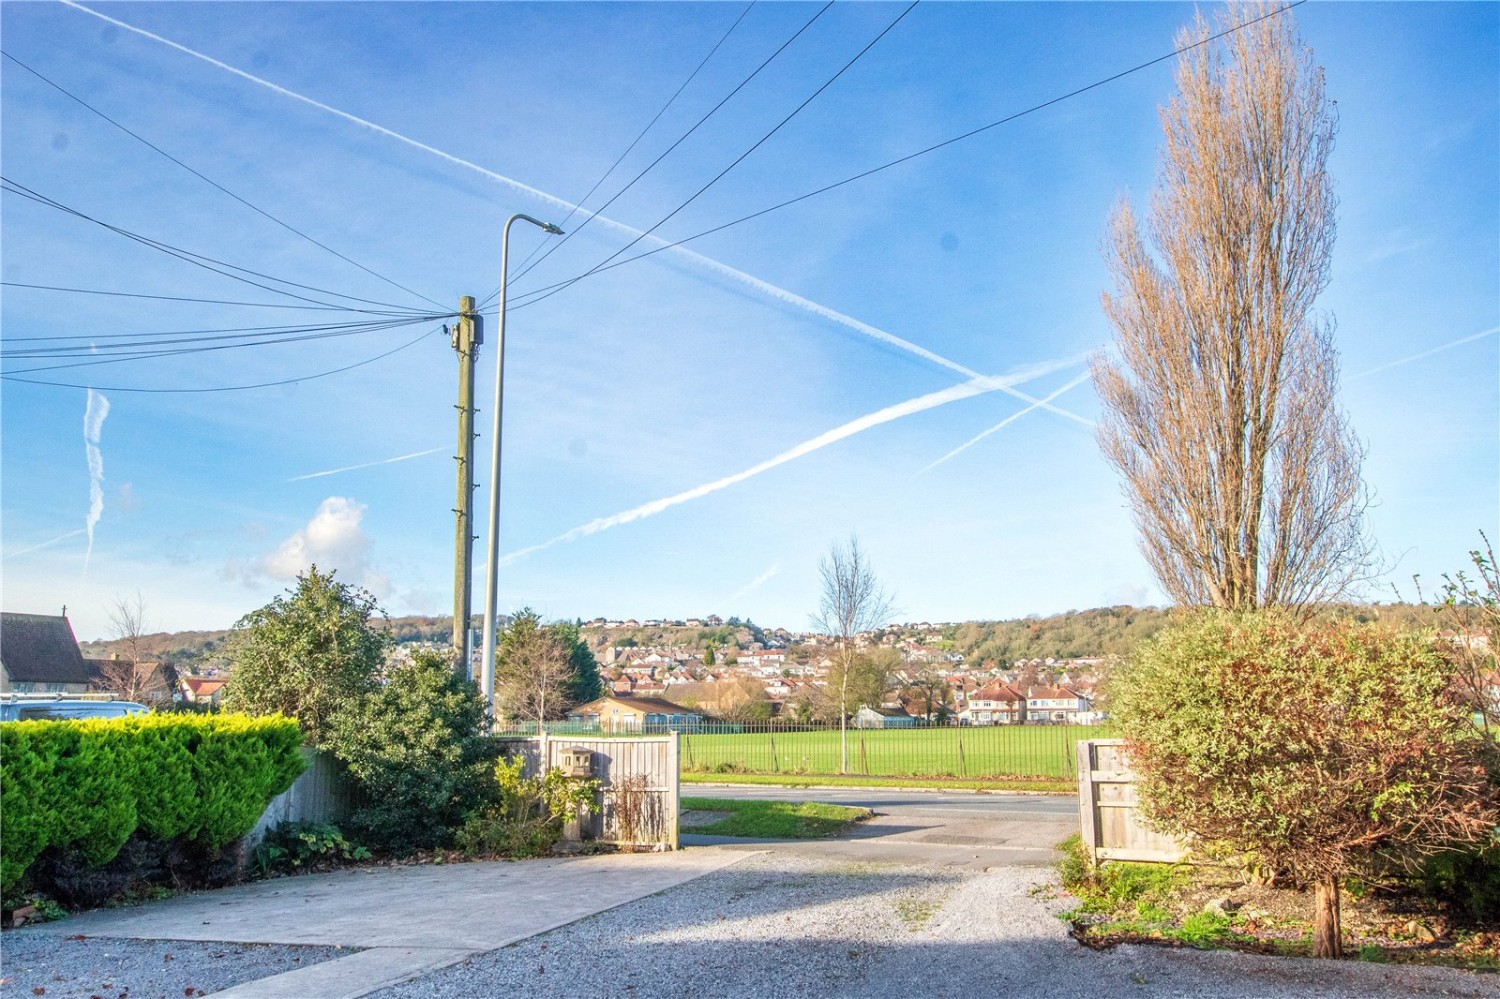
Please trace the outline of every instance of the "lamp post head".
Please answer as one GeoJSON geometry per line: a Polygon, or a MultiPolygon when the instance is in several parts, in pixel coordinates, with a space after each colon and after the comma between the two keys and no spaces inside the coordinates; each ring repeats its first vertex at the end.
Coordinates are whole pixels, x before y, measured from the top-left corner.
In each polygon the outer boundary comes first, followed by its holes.
{"type": "Polygon", "coordinates": [[[557,225],[549,222],[548,223],[544,223],[542,227],[545,232],[552,235],[563,235],[565,231],[557,225]]]}

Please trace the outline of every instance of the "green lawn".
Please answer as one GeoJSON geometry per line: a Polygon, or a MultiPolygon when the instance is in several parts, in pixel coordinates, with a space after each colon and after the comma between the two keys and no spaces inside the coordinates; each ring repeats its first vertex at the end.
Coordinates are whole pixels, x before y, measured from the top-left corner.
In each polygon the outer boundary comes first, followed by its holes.
{"type": "Polygon", "coordinates": [[[759,838],[797,839],[822,838],[836,834],[856,822],[868,819],[872,813],[867,808],[810,802],[789,802],[683,797],[680,802],[682,811],[706,811],[730,813],[727,817],[711,824],[685,828],[684,831],[697,834],[759,838]]]}
{"type": "MultiPolygon", "coordinates": [[[[1075,747],[1077,740],[1109,737],[1112,733],[1100,726],[996,726],[982,727],[848,731],[848,774],[872,777],[930,777],[968,779],[1015,777],[1043,777],[1066,781],[1076,776],[1075,747]]],[[[723,734],[683,733],[681,740],[681,757],[683,773],[827,775],[841,774],[840,732],[836,731],[768,732],[723,734]]]]}
{"type": "Polygon", "coordinates": [[[794,774],[707,773],[689,772],[681,774],[682,784],[723,784],[792,787],[862,787],[1022,792],[1027,793],[1076,793],[1078,784],[1074,779],[1037,777],[1031,778],[987,778],[967,779],[940,777],[884,777],[794,774]]]}

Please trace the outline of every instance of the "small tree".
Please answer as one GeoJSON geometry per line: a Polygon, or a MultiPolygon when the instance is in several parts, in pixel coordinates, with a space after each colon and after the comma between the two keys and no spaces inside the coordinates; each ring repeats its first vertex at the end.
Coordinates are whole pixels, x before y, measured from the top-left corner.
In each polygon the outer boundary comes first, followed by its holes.
{"type": "Polygon", "coordinates": [[[542,626],[539,615],[529,608],[524,608],[514,616],[502,634],[496,664],[495,682],[497,699],[507,717],[536,720],[540,733],[547,719],[560,716],[567,702],[567,688],[573,674],[570,664],[571,648],[565,648],[556,635],[542,626]]]}
{"type": "Polygon", "coordinates": [[[587,642],[583,639],[577,622],[559,621],[548,627],[548,631],[554,636],[561,648],[567,652],[570,675],[564,686],[565,700],[571,704],[585,703],[603,696],[604,690],[597,661],[587,642]]]}
{"type": "Polygon", "coordinates": [[[113,650],[111,658],[100,661],[98,669],[101,684],[106,689],[130,701],[162,700],[171,701],[171,688],[165,685],[168,668],[164,663],[154,668],[161,671],[162,684],[153,683],[153,665],[146,661],[147,652],[144,638],[146,631],[146,613],[144,601],[138,591],[133,601],[119,596],[107,607],[113,650]]]}
{"type": "Polygon", "coordinates": [[[1443,635],[1448,653],[1456,668],[1455,684],[1480,719],[1486,732],[1493,734],[1500,725],[1500,636],[1500,570],[1488,537],[1480,531],[1484,547],[1468,553],[1476,575],[1472,578],[1463,570],[1443,576],[1444,583],[1439,589],[1442,611],[1440,617],[1451,635],[1443,635]]]}
{"type": "Polygon", "coordinates": [[[835,694],[840,728],[841,774],[848,771],[847,721],[850,708],[851,681],[857,686],[861,675],[856,639],[859,634],[885,623],[892,610],[891,599],[881,586],[856,536],[851,535],[846,543],[832,545],[819,566],[822,589],[819,611],[813,618],[813,625],[836,640],[835,668],[830,672],[827,689],[831,697],[835,694]]]}
{"type": "Polygon", "coordinates": [[[320,745],[334,714],[373,689],[382,670],[390,643],[388,632],[371,627],[371,617],[384,617],[374,596],[364,589],[336,581],[334,572],[320,573],[315,565],[299,576],[295,588],[239,620],[226,640],[224,653],[232,671],[226,687],[226,708],[256,715],[278,713],[296,717],[310,745],[320,745]]]}
{"type": "Polygon", "coordinates": [[[1500,798],[1494,781],[1497,746],[1478,729],[1454,691],[1452,667],[1431,640],[1352,622],[1303,625],[1281,613],[1239,614],[1205,611],[1155,636],[1111,679],[1111,713],[1127,738],[1145,819],[1168,832],[1195,837],[1205,847],[1251,856],[1266,868],[1315,889],[1314,954],[1323,957],[1341,955],[1339,885],[1344,876],[1391,862],[1407,866],[1445,848],[1485,841],[1500,823],[1500,798]]]}

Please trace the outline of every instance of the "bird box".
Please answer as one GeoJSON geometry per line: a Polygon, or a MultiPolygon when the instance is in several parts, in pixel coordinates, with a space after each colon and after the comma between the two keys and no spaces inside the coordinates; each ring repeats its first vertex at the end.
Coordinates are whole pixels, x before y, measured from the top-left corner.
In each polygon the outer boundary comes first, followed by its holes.
{"type": "Polygon", "coordinates": [[[581,747],[572,747],[563,749],[559,753],[559,767],[567,776],[577,778],[586,778],[592,775],[592,753],[589,749],[581,747]]]}

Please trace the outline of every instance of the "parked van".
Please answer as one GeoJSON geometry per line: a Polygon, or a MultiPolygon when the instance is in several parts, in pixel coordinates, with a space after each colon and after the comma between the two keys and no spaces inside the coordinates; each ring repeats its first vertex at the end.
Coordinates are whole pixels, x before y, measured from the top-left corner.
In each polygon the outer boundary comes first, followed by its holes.
{"type": "Polygon", "coordinates": [[[141,703],[118,700],[74,699],[31,697],[23,695],[6,695],[0,702],[0,721],[114,718],[147,713],[150,709],[141,703]]]}

